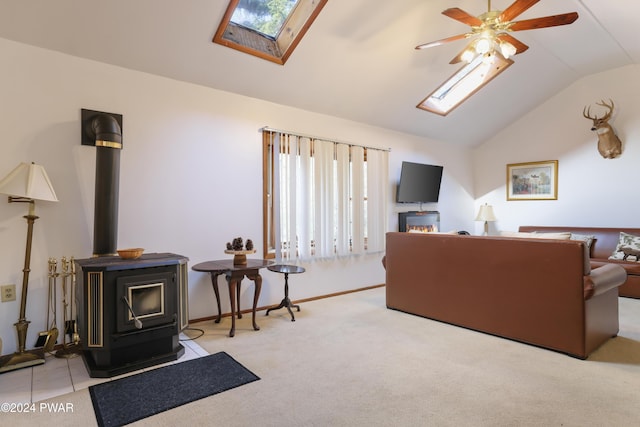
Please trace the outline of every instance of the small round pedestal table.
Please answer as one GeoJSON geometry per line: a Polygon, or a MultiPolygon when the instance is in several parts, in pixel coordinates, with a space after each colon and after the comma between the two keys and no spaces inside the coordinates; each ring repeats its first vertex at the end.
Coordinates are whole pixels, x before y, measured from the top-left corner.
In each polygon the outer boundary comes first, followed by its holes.
{"type": "Polygon", "coordinates": [[[241,284],[244,276],[254,282],[255,287],[252,311],[252,319],[254,331],[260,329],[256,322],[256,308],[260,293],[262,281],[262,278],[258,270],[271,265],[272,261],[257,259],[251,259],[247,260],[241,265],[234,260],[222,260],[206,261],[192,266],[192,270],[209,273],[210,275],[217,303],[218,313],[216,323],[220,322],[221,315],[220,298],[218,289],[217,278],[220,274],[225,274],[229,289],[232,325],[228,336],[233,337],[235,334],[235,318],[242,318],[239,302],[241,284]]]}
{"type": "Polygon", "coordinates": [[[293,305],[290,300],[288,294],[288,274],[297,274],[306,272],[303,267],[288,265],[276,264],[278,265],[271,265],[267,267],[268,270],[279,273],[283,273],[285,278],[285,294],[284,298],[278,306],[267,309],[266,315],[268,315],[270,311],[275,310],[286,307],[291,315],[291,322],[295,321],[295,317],[291,308],[296,308],[299,313],[300,309],[299,305],[293,305]]]}

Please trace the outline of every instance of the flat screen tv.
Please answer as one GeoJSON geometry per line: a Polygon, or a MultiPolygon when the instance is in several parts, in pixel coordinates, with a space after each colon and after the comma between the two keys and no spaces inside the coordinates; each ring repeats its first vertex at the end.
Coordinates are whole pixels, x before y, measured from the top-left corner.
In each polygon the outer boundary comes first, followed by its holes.
{"type": "Polygon", "coordinates": [[[401,169],[401,175],[397,190],[396,202],[400,203],[431,203],[438,202],[443,170],[443,166],[432,165],[415,163],[403,161],[401,169]]]}

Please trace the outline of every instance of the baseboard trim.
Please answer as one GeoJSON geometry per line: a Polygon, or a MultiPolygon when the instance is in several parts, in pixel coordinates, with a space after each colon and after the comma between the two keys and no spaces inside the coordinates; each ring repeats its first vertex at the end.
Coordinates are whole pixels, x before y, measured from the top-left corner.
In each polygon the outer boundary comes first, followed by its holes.
{"type": "MultiPolygon", "coordinates": [[[[293,304],[297,304],[307,302],[323,299],[344,295],[352,293],[364,291],[378,288],[386,286],[383,284],[379,284],[355,289],[328,294],[292,301],[293,304]]],[[[189,320],[189,324],[195,324],[201,322],[213,320],[218,317],[214,315],[215,316],[210,316],[199,318],[189,320]]],[[[274,306],[276,304],[272,305],[257,307],[256,311],[266,310],[267,309],[274,306]]],[[[251,313],[253,309],[249,308],[250,309],[241,310],[241,314],[251,313]]],[[[232,314],[228,312],[222,314],[222,317],[228,317],[232,314]]]]}

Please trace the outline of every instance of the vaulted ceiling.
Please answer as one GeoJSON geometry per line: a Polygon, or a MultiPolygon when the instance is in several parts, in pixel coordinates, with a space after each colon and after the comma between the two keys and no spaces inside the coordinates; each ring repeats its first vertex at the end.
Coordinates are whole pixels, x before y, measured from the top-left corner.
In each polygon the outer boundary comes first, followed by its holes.
{"type": "MultiPolygon", "coordinates": [[[[515,64],[445,118],[417,109],[416,105],[461,66],[448,63],[466,45],[464,40],[421,51],[413,49],[416,45],[465,32],[468,27],[441,14],[447,8],[458,7],[476,16],[487,11],[487,0],[330,0],[286,64],[282,66],[212,43],[212,38],[228,4],[227,0],[55,0],[0,0],[0,37],[50,49],[73,55],[291,106],[464,146],[475,146],[581,77],[630,64],[640,63],[640,45],[637,41],[637,27],[640,23],[640,2],[636,0],[542,0],[520,16],[518,20],[577,11],[581,17],[572,25],[519,32],[517,38],[530,46],[530,50],[514,57],[515,64]]],[[[514,0],[492,0],[492,9],[505,9],[514,0]]]]}

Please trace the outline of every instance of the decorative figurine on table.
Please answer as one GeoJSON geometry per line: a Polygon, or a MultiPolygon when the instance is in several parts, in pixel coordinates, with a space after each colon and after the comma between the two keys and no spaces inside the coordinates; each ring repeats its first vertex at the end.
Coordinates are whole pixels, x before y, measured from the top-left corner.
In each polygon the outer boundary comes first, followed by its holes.
{"type": "Polygon", "coordinates": [[[247,260],[246,255],[251,254],[256,252],[253,243],[251,239],[247,239],[246,244],[242,237],[237,237],[231,242],[226,242],[226,248],[225,253],[230,254],[234,254],[234,260],[233,258],[234,265],[247,265],[247,260]]]}

